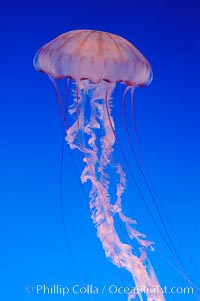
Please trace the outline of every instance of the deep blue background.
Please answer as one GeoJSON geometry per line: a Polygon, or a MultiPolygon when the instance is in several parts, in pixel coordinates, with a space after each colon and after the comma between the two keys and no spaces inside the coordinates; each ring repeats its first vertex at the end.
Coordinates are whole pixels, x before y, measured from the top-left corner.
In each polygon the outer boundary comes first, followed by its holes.
{"type": "MultiPolygon", "coordinates": [[[[64,172],[64,211],[71,248],[78,267],[75,267],[66,244],[61,220],[59,191],[62,130],[59,113],[54,90],[48,78],[34,70],[32,60],[38,48],[61,33],[74,29],[94,29],[112,32],[121,35],[136,45],[150,61],[154,72],[154,80],[148,88],[136,90],[136,106],[137,124],[145,160],[166,212],[186,252],[199,269],[200,237],[200,196],[199,189],[200,167],[200,145],[199,132],[200,128],[199,57],[200,48],[199,41],[200,30],[198,1],[98,1],[58,1],[18,1],[1,4],[0,18],[1,28],[1,39],[0,140],[0,160],[1,254],[0,296],[2,300],[61,300],[62,296],[29,295],[25,293],[24,288],[27,284],[61,284],[70,286],[81,282],[78,272],[82,274],[84,282],[99,286],[110,283],[121,284],[124,277],[105,257],[90,217],[90,213],[68,154],[65,149],[64,172]]],[[[158,252],[153,252],[152,260],[162,285],[178,286],[187,284],[167,263],[158,252]]],[[[139,201],[134,201],[134,192],[131,197],[132,206],[138,214],[142,230],[150,236],[156,243],[157,248],[165,255],[165,246],[139,201]]],[[[199,282],[199,276],[180,250],[181,255],[193,281],[199,282]]],[[[93,300],[126,300],[126,296],[107,296],[93,296],[93,300]]],[[[193,296],[168,295],[165,300],[196,300],[193,296]]],[[[77,296],[71,295],[63,298],[67,300],[90,300],[87,295],[77,296]]],[[[178,245],[177,238],[173,240],[178,245]]]]}

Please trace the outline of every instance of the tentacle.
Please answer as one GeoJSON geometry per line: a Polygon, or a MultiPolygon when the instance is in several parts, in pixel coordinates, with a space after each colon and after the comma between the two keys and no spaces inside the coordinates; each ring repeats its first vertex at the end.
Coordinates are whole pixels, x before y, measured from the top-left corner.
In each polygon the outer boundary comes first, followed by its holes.
{"type": "Polygon", "coordinates": [[[119,162],[114,167],[119,179],[119,183],[114,183],[116,191],[116,201],[113,206],[110,201],[109,186],[111,183],[107,169],[110,168],[111,157],[114,150],[115,136],[113,132],[114,126],[114,122],[111,115],[111,107],[109,102],[114,85],[102,82],[101,84],[95,85],[85,81],[80,88],[81,93],[77,95],[73,105],[70,109],[70,114],[76,114],[76,119],[73,125],[67,131],[67,135],[66,139],[70,147],[80,149],[84,154],[83,162],[85,166],[81,175],[81,179],[83,183],[90,181],[92,185],[90,193],[90,207],[93,221],[97,230],[97,234],[101,242],[106,255],[116,266],[124,268],[131,273],[136,287],[141,289],[136,293],[130,292],[128,300],[133,300],[137,295],[141,301],[143,301],[143,292],[147,297],[147,301],[164,301],[163,293],[159,291],[156,296],[151,290],[146,291],[144,287],[154,288],[159,286],[158,282],[153,269],[147,258],[147,252],[148,248],[152,248],[152,243],[146,240],[145,235],[136,230],[133,226],[137,221],[125,216],[122,210],[121,199],[123,193],[126,187],[126,182],[125,175],[119,162]],[[122,242],[115,228],[115,224],[114,217],[117,213],[121,221],[125,223],[129,237],[137,241],[140,256],[133,255],[133,246],[122,242]],[[85,95],[90,89],[92,94],[90,100],[91,104],[90,113],[90,117],[86,120],[84,112],[84,103],[85,95]],[[85,141],[80,142],[82,135],[85,141]],[[100,131],[105,134],[99,135],[100,131]]]}

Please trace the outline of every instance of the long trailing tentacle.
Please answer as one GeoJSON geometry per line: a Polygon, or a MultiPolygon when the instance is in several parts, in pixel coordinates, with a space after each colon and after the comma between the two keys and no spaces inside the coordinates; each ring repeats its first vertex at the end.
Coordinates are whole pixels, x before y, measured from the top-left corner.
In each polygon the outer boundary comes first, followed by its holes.
{"type": "MultiPolygon", "coordinates": [[[[156,210],[159,218],[160,218],[161,224],[165,232],[166,236],[165,237],[162,231],[162,237],[167,245],[175,261],[179,266],[180,271],[179,272],[182,276],[188,283],[194,287],[196,286],[190,279],[187,273],[186,274],[186,269],[184,264],[173,241],[165,222],[166,219],[168,223],[174,236],[179,243],[186,257],[190,262],[193,267],[193,265],[190,259],[178,238],[176,232],[171,223],[161,201],[156,191],[154,186],[149,172],[143,157],[143,155],[139,139],[137,128],[135,115],[134,96],[134,91],[135,91],[134,87],[124,89],[125,91],[123,97],[123,111],[125,127],[128,138],[130,148],[137,166],[148,190],[156,210]],[[131,108],[132,114],[133,130],[135,137],[136,145],[138,153],[139,158],[138,158],[134,149],[133,143],[131,137],[126,115],[126,98],[128,90],[131,90],[131,108]]],[[[200,272],[196,270],[197,274],[200,272]]],[[[161,231],[159,230],[159,231],[161,235],[161,231]]]]}
{"type": "MultiPolygon", "coordinates": [[[[72,260],[72,262],[76,270],[76,272],[83,286],[84,285],[85,287],[85,282],[81,273],[79,269],[76,261],[74,257],[70,242],[68,235],[68,231],[67,226],[65,221],[63,203],[63,171],[64,151],[65,142],[66,126],[66,113],[68,105],[68,97],[69,79],[67,79],[66,86],[66,98],[64,102],[63,104],[63,102],[58,88],[56,82],[53,78],[49,76],[53,84],[58,102],[60,110],[62,123],[63,125],[62,141],[61,150],[60,171],[60,208],[62,224],[65,238],[66,246],[72,260]]],[[[69,147],[69,151],[72,162],[78,179],[78,172],[72,155],[69,147]]],[[[88,294],[88,300],[93,301],[91,294],[88,294]]],[[[85,192],[83,189],[83,193],[85,194],[85,192]]],[[[82,184],[81,187],[83,188],[82,184]]]]}

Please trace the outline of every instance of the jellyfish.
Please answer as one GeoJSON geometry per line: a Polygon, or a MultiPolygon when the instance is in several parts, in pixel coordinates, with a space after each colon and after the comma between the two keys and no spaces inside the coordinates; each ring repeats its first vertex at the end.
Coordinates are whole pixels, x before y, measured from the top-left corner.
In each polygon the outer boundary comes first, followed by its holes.
{"type": "MultiPolygon", "coordinates": [[[[144,233],[140,232],[135,226],[137,224],[136,220],[126,215],[123,211],[122,198],[128,184],[125,173],[120,162],[113,159],[116,145],[118,141],[115,128],[117,126],[112,114],[115,101],[112,97],[115,87],[119,82],[125,85],[124,98],[129,90],[133,93],[136,87],[144,87],[150,84],[152,80],[152,70],[148,61],[135,46],[125,39],[115,34],[93,30],[74,30],[62,34],[39,49],[34,58],[34,66],[36,70],[48,75],[56,88],[58,98],[60,102],[60,95],[54,80],[60,80],[65,78],[74,82],[73,102],[68,108],[68,112],[74,119],[73,124],[66,128],[66,141],[71,149],[77,149],[82,155],[84,167],[80,177],[82,183],[90,182],[89,203],[92,219],[106,256],[115,265],[126,270],[131,274],[134,284],[137,289],[129,292],[128,301],[134,300],[161,301],[165,300],[162,290],[154,290],[160,286],[155,272],[149,260],[148,253],[154,250],[153,242],[147,239],[144,233]],[[118,233],[116,226],[116,216],[125,227],[130,241],[136,242],[135,244],[124,242],[118,233]],[[115,194],[111,201],[110,187],[114,185],[115,194]],[[113,181],[110,175],[110,169],[115,175],[117,180],[113,181]]],[[[62,108],[63,121],[65,113],[62,108]]]]}

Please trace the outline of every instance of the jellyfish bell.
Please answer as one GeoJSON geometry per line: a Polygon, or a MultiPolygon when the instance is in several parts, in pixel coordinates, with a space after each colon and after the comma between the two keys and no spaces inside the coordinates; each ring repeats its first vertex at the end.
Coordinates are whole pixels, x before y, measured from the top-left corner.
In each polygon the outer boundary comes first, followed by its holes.
{"type": "Polygon", "coordinates": [[[145,57],[137,50],[135,46],[120,36],[105,32],[90,30],[75,30],[62,34],[39,49],[34,59],[34,66],[36,70],[43,72],[57,79],[61,79],[67,77],[77,80],[88,79],[93,83],[98,83],[104,80],[108,82],[123,82],[129,86],[147,86],[152,80],[152,71],[149,63],[145,57]]]}
{"type": "MultiPolygon", "coordinates": [[[[75,80],[76,88],[73,103],[69,106],[68,113],[74,117],[74,123],[66,129],[66,140],[70,148],[80,150],[83,155],[84,166],[81,176],[82,183],[89,181],[92,185],[89,193],[91,216],[106,255],[117,267],[126,269],[130,273],[137,288],[141,288],[137,293],[139,299],[148,301],[164,301],[163,291],[159,290],[156,296],[152,294],[151,290],[145,291],[145,287],[154,288],[160,286],[155,273],[148,259],[148,251],[153,249],[153,243],[147,240],[144,234],[135,229],[136,221],[124,214],[122,206],[122,198],[127,185],[125,175],[121,163],[117,161],[111,162],[114,155],[117,138],[115,131],[115,123],[112,113],[112,93],[117,82],[122,82],[130,89],[147,86],[153,79],[151,67],[147,60],[130,42],[119,36],[110,33],[91,30],[74,30],[61,35],[40,48],[34,59],[34,66],[36,70],[45,73],[52,79],[60,79],[67,78],[75,80]],[[116,228],[115,221],[116,216],[125,227],[129,239],[135,242],[134,246],[130,243],[126,243],[122,241],[116,228]],[[89,101],[90,109],[86,119],[85,112],[85,101],[89,101]],[[116,181],[111,180],[109,173],[111,167],[116,175],[116,181]],[[112,201],[109,189],[110,186],[114,186],[115,194],[112,201]]],[[[54,81],[53,81],[59,101],[61,97],[54,81]]],[[[129,294],[128,301],[135,299],[135,294],[129,294]]]]}

